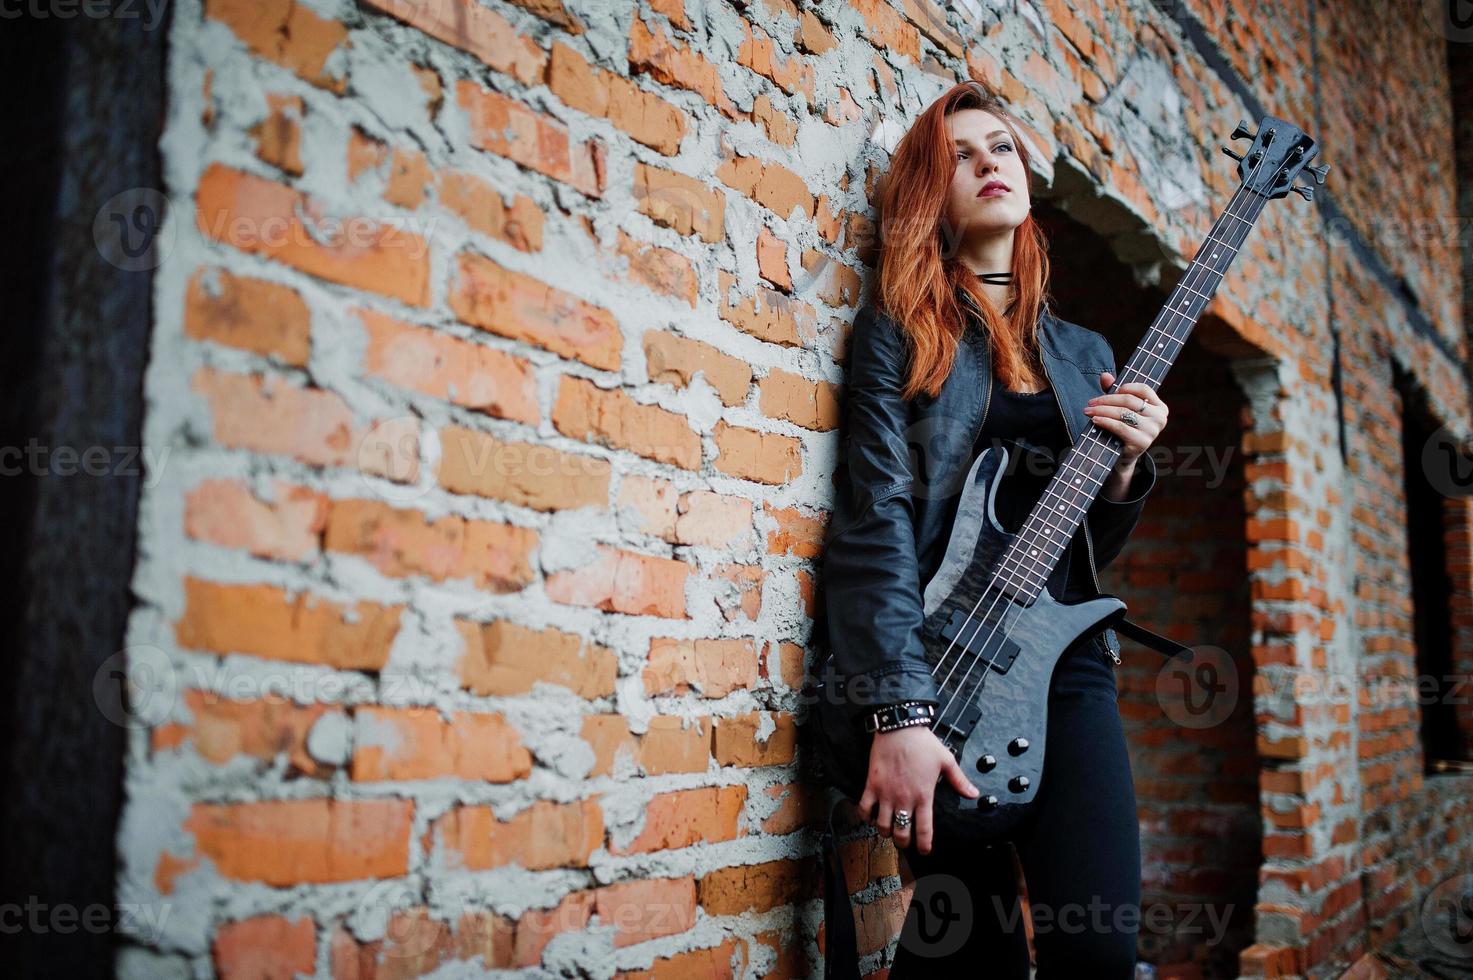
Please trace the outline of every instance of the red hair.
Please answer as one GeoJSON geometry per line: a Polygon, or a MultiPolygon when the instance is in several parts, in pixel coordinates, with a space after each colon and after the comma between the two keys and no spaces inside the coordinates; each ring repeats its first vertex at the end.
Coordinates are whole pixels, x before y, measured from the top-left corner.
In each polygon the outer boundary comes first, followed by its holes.
{"type": "Polygon", "coordinates": [[[1019,126],[1000,97],[975,80],[957,84],[923,112],[899,142],[879,192],[880,248],[875,305],[898,323],[908,338],[911,354],[909,374],[902,395],[909,400],[920,393],[936,396],[950,371],[968,318],[958,291],[965,291],[975,300],[990,347],[995,378],[1011,389],[1036,389],[1043,386],[1037,332],[1040,311],[1045,307],[1049,268],[1046,237],[1031,213],[1015,230],[1012,260],[1014,300],[1000,313],[988,299],[977,276],[955,256],[943,210],[956,165],[956,146],[946,126],[946,117],[960,109],[981,109],[998,117],[1013,135],[1013,144],[1029,174],[1030,155],[1026,142],[1019,138],[1019,126]]]}

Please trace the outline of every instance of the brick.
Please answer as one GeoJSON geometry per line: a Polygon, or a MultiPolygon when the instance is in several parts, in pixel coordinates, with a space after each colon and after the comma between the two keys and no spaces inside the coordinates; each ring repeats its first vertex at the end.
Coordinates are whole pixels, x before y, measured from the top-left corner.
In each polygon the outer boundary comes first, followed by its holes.
{"type": "Polygon", "coordinates": [[[814,382],[792,373],[774,367],[759,384],[759,407],[764,415],[789,421],[808,429],[827,432],[838,427],[840,419],[840,406],[835,385],[822,381],[814,382]]]}
{"type": "Polygon", "coordinates": [[[668,481],[631,475],[622,479],[616,504],[621,516],[621,527],[627,526],[630,530],[653,535],[674,543],[678,506],[681,496],[675,486],[668,481]]]}
{"type": "Polygon", "coordinates": [[[776,521],[777,529],[767,534],[767,553],[775,555],[786,555],[806,559],[816,558],[821,554],[827,521],[823,518],[811,517],[794,508],[779,508],[769,507],[764,509],[764,514],[776,521]]]}
{"type": "Polygon", "coordinates": [[[519,591],[536,578],[530,561],[540,539],[536,531],[514,525],[449,516],[431,522],[418,512],[395,509],[379,501],[348,499],[334,502],[324,537],[324,550],[362,557],[385,575],[396,577],[422,575],[436,581],[467,579],[482,589],[498,593],[519,591]]]}
{"type": "Polygon", "coordinates": [[[715,389],[723,404],[729,407],[745,402],[752,378],[752,368],[744,361],[722,352],[709,344],[657,330],[648,330],[641,339],[649,381],[687,388],[698,374],[715,389]]]}
{"type": "Polygon", "coordinates": [[[321,664],[339,669],[379,671],[387,662],[391,645],[398,632],[402,607],[361,602],[348,606],[323,600],[305,593],[289,598],[283,588],[261,585],[227,585],[189,577],[184,580],[185,611],[176,625],[176,639],[182,647],[221,654],[240,653],[271,660],[321,664]]]}
{"type": "Polygon", "coordinates": [[[452,426],[440,432],[441,454],[437,476],[441,486],[454,493],[469,494],[495,499],[546,512],[607,504],[611,469],[607,461],[532,443],[506,442],[481,432],[452,426]]]}
{"type": "Polygon", "coordinates": [[[675,527],[676,541],[681,544],[710,546],[723,548],[747,542],[753,531],[753,505],[749,499],[703,491],[693,491],[680,496],[675,527]]]}
{"type": "Polygon", "coordinates": [[[354,710],[354,746],[351,777],[356,781],[411,780],[446,778],[502,784],[526,777],[531,771],[531,755],[521,743],[519,732],[502,715],[455,712],[447,723],[438,710],[430,708],[379,708],[367,706],[354,710]]]}
{"type": "Polygon", "coordinates": [[[363,370],[393,384],[494,416],[535,425],[539,418],[535,377],[531,363],[495,349],[410,325],[375,312],[358,309],[357,314],[369,336],[363,370]]]}
{"type": "Polygon", "coordinates": [[[320,17],[306,7],[288,0],[206,0],[205,15],[228,26],[253,53],[287,69],[312,84],[341,96],[346,90],[347,78],[343,75],[336,59],[329,66],[330,57],[347,43],[347,32],[341,23],[320,17]]]}
{"type": "Polygon", "coordinates": [[[683,301],[692,309],[696,308],[699,290],[697,271],[692,261],[674,250],[663,248],[634,238],[620,230],[613,254],[628,266],[628,282],[646,287],[654,292],[683,301]]]}
{"type": "Polygon", "coordinates": [[[737,156],[729,159],[716,169],[716,177],[728,186],[773,212],[780,218],[791,219],[794,210],[811,219],[815,213],[815,198],[798,174],[774,162],[765,162],[757,158],[737,156]]]}
{"type": "Polygon", "coordinates": [[[700,878],[697,884],[698,904],[710,915],[737,915],[749,911],[762,912],[816,895],[817,876],[811,860],[782,859],[763,863],[717,869],[700,878]]]}
{"type": "Polygon", "coordinates": [[[778,801],[778,807],[762,821],[761,830],[764,834],[786,835],[806,826],[815,825],[824,818],[822,802],[815,799],[811,786],[804,783],[789,783],[766,787],[766,794],[778,801]]]}
{"type": "Polygon", "coordinates": [[[746,802],[747,788],[741,785],[717,787],[705,787],[658,794],[649,800],[643,811],[644,822],[639,834],[625,847],[610,847],[610,853],[621,855],[684,848],[700,843],[712,843],[734,839],[742,833],[739,823],[746,802]]]}
{"type": "Polygon", "coordinates": [[[713,244],[724,240],[725,196],[696,179],[642,163],[635,163],[632,190],[638,211],[659,225],[670,228],[683,235],[698,235],[703,241],[713,244]]]}
{"type": "Polygon", "coordinates": [[[472,81],[461,79],[456,86],[457,103],[467,118],[469,140],[472,145],[573,187],[589,197],[600,198],[607,178],[603,146],[595,140],[579,143],[574,141],[565,125],[553,117],[534,111],[515,99],[483,88],[472,81]]]}
{"type": "Polygon", "coordinates": [[[306,743],[311,728],[325,715],[345,716],[341,707],[318,703],[302,705],[279,696],[270,696],[247,699],[228,699],[212,692],[188,689],[181,693],[192,720],[187,723],[174,723],[153,730],[153,749],[158,752],[166,741],[176,747],[188,744],[204,759],[214,765],[223,765],[238,757],[245,756],[269,763],[284,753],[292,770],[313,778],[329,778],[334,767],[315,760],[307,750],[306,743]],[[178,732],[168,730],[177,725],[178,732]]]}
{"type": "Polygon", "coordinates": [[[758,272],[764,279],[786,292],[791,292],[794,287],[788,267],[788,254],[786,244],[766,228],[759,228],[757,250],[758,272]]]}
{"type": "Polygon", "coordinates": [[[189,492],[185,501],[185,531],[192,538],[228,548],[245,550],[256,556],[294,562],[306,561],[320,553],[321,537],[327,521],[329,502],[324,494],[281,481],[273,481],[270,499],[257,498],[242,482],[226,479],[204,481],[189,492]]]}
{"type": "Polygon", "coordinates": [[[801,690],[805,681],[806,664],[804,648],[796,643],[769,641],[764,648],[760,664],[760,674],[775,686],[782,686],[792,690],[801,690]]]}
{"type": "Polygon", "coordinates": [[[237,277],[221,269],[201,269],[192,276],[187,290],[184,323],[185,335],[198,340],[205,340],[275,358],[285,364],[304,368],[310,355],[310,311],[298,293],[290,287],[262,280],[237,277]]]}
{"type": "MultiPolygon", "coordinates": [[[[746,975],[748,957],[746,945],[740,940],[729,939],[717,946],[690,950],[657,958],[648,969],[621,971],[615,975],[615,980],[683,980],[683,978],[698,977],[708,980],[732,980],[746,975]]],[[[786,974],[770,973],[764,976],[775,978],[786,974]]],[[[792,976],[800,975],[796,971],[792,976]]]]}
{"type": "Polygon", "coordinates": [[[814,65],[800,54],[786,59],[766,33],[743,20],[741,24],[744,36],[736,55],[737,63],[768,78],[789,94],[801,94],[810,108],[814,105],[815,81],[814,65]]]}
{"type": "Polygon", "coordinates": [[[802,455],[801,442],[794,437],[732,426],[723,421],[717,423],[713,435],[719,452],[713,463],[717,470],[728,475],[772,485],[784,485],[802,473],[802,455]]]}
{"type": "Polygon", "coordinates": [[[764,572],[760,565],[748,565],[729,563],[715,567],[712,572],[712,578],[725,580],[728,585],[717,593],[716,602],[726,621],[731,622],[743,618],[754,621],[760,617],[764,572]]]}
{"type": "Polygon", "coordinates": [[[684,416],[653,405],[640,404],[624,391],[603,389],[586,379],[565,375],[561,380],[552,413],[553,425],[564,435],[617,449],[629,450],[649,459],[694,470],[701,465],[701,440],[684,416]]]}
{"type": "Polygon", "coordinates": [[[628,61],[630,74],[648,74],[660,83],[694,92],[729,118],[740,119],[742,114],[725,94],[726,88],[715,65],[701,54],[670,39],[658,25],[651,31],[642,18],[631,18],[628,46],[628,61]]]}
{"type": "MultiPolygon", "coordinates": [[[[471,54],[489,67],[528,86],[534,86],[543,82],[548,58],[533,38],[520,34],[512,24],[496,10],[475,0],[364,0],[365,4],[403,21],[431,37],[471,54]]],[[[553,2],[548,8],[561,7],[553,2]]]]}
{"type": "Polygon", "coordinates": [[[523,194],[512,194],[510,206],[504,200],[502,194],[488,183],[472,175],[456,171],[446,171],[439,175],[437,186],[438,199],[443,206],[461,217],[470,229],[508,244],[526,253],[538,252],[543,248],[544,214],[533,199],[523,194]]]}
{"type": "Polygon", "coordinates": [[[621,362],[623,338],[618,322],[611,313],[525,275],[507,269],[489,259],[470,253],[462,253],[457,260],[457,275],[448,301],[451,309],[460,321],[494,334],[529,343],[567,358],[574,358],[597,368],[617,371],[621,362]]]}
{"type": "Polygon", "coordinates": [[[263,915],[249,919],[226,923],[218,930],[213,943],[212,954],[217,975],[224,980],[289,980],[298,974],[310,975],[315,972],[316,928],[311,916],[303,916],[293,919],[275,915],[263,915]]]}
{"type": "Polygon", "coordinates": [[[613,944],[617,948],[687,931],[694,926],[696,914],[696,887],[694,877],[688,876],[676,879],[653,878],[624,882],[602,887],[596,890],[595,911],[600,923],[615,925],[613,944]]]}
{"type": "Polygon", "coordinates": [[[618,664],[614,652],[574,634],[551,628],[535,630],[502,620],[481,624],[460,620],[456,626],[464,641],[464,652],[456,666],[462,686],[481,696],[505,696],[532,693],[537,682],[566,687],[582,698],[611,697],[614,693],[618,664]]]}
{"type": "Polygon", "coordinates": [[[707,772],[711,754],[711,726],[709,721],[668,716],[656,716],[650,719],[647,731],[640,737],[638,747],[638,762],[646,775],[661,775],[678,772],[707,772]]]}
{"type": "Polygon", "coordinates": [[[442,848],[448,866],[457,869],[479,871],[515,864],[528,870],[568,867],[587,867],[592,852],[603,845],[604,827],[602,810],[596,800],[590,799],[569,803],[538,801],[506,820],[499,820],[488,806],[459,806],[432,822],[431,833],[442,848]]]}
{"type": "Polygon", "coordinates": [[[770,712],[752,712],[732,718],[715,719],[713,753],[719,765],[749,767],[789,764],[794,760],[797,740],[797,727],[791,714],[770,712]],[[764,736],[759,734],[764,726],[764,718],[769,718],[775,727],[764,736]]]}
{"type": "Polygon", "coordinates": [[[907,57],[915,63],[921,63],[921,33],[907,23],[887,0],[850,0],[850,6],[854,7],[862,19],[863,33],[876,50],[895,53],[907,57]]]}
{"type": "Polygon", "coordinates": [[[702,697],[715,698],[723,697],[735,690],[754,687],[759,677],[755,640],[747,639],[695,639],[657,638],[650,640],[648,663],[642,675],[645,692],[649,695],[699,693],[702,697]]]}
{"type": "Polygon", "coordinates": [[[546,579],[545,592],[552,601],[634,615],[650,615],[671,618],[686,618],[685,585],[691,569],[685,562],[635,553],[596,544],[592,550],[596,560],[580,568],[555,572],[546,579]]]}
{"type": "Polygon", "coordinates": [[[585,715],[578,735],[593,751],[596,760],[588,776],[602,776],[614,774],[615,766],[622,759],[636,760],[639,752],[639,738],[630,731],[627,717],[617,714],[585,715]]]}
{"type": "Polygon", "coordinates": [[[256,143],[256,154],[259,159],[278,169],[295,176],[300,176],[304,173],[300,150],[302,121],[305,111],[302,99],[273,93],[267,93],[268,117],[248,132],[256,143]]]}
{"type": "Polygon", "coordinates": [[[194,838],[197,852],[210,860],[221,877],[279,887],[396,877],[407,873],[413,803],[407,799],[341,800],[314,798],[296,800],[193,804],[183,829],[194,838]]]}
{"type": "Polygon", "coordinates": [[[666,156],[677,155],[690,124],[685,113],[653,92],[644,91],[627,78],[592,66],[569,46],[553,42],[548,77],[548,86],[566,105],[590,115],[607,119],[634,139],[666,156]]]}
{"type": "Polygon", "coordinates": [[[265,256],[315,277],[422,307],[429,305],[429,244],[422,237],[384,222],[357,216],[337,217],[323,204],[283,185],[215,163],[204,172],[196,191],[196,215],[198,228],[204,235],[247,253],[265,256]]]}
{"type": "Polygon", "coordinates": [[[738,329],[766,342],[792,347],[810,347],[818,337],[817,315],[809,304],[785,295],[779,291],[757,286],[750,296],[732,303],[727,298],[735,281],[726,272],[719,273],[719,315],[738,329]]]}

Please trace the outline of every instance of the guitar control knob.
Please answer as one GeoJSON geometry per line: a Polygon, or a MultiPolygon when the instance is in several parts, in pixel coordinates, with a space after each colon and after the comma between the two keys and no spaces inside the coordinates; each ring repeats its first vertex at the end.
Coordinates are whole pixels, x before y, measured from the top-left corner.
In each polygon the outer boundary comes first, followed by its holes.
{"type": "Polygon", "coordinates": [[[989,794],[979,798],[978,805],[980,809],[989,810],[997,808],[1001,803],[996,795],[989,794]]]}
{"type": "Polygon", "coordinates": [[[1015,756],[1020,755],[1028,749],[1030,744],[1026,738],[1021,736],[1013,738],[1008,744],[1008,751],[1015,756]]]}
{"type": "Polygon", "coordinates": [[[989,772],[995,768],[997,764],[995,756],[988,754],[983,754],[976,759],[975,766],[980,773],[985,773],[989,772]]]}
{"type": "Polygon", "coordinates": [[[1012,792],[1019,793],[1027,790],[1030,784],[1029,777],[1022,775],[1018,775],[1009,780],[1008,787],[1012,792]]]}

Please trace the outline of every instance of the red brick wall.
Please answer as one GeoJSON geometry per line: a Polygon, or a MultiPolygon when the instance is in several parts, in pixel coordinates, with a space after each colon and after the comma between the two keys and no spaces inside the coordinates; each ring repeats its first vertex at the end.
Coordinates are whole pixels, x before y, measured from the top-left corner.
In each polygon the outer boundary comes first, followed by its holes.
{"type": "MultiPolygon", "coordinates": [[[[1456,196],[1441,38],[1416,10],[1314,12],[1314,5],[1024,5],[1006,15],[928,0],[630,4],[513,0],[186,0],[171,14],[169,119],[161,151],[172,210],[156,290],[144,457],[160,460],[142,499],[130,653],[157,694],[134,732],[120,845],[123,896],[166,915],[127,927],[120,974],[415,976],[449,963],[656,975],[799,976],[821,968],[813,809],[797,781],[796,730],[844,378],[842,350],[877,239],[871,200],[892,137],[942,88],[971,74],[995,84],[1023,114],[1041,161],[1037,192],[1146,282],[1184,262],[1237,182],[1219,147],[1251,96],[1324,143],[1343,235],[1296,197],[1270,205],[1212,312],[1214,347],[1183,365],[1170,442],[1237,447],[1241,459],[1207,511],[1193,482],[1168,479],[1111,579],[1147,623],[1234,655],[1242,704],[1222,725],[1174,739],[1152,694],[1156,655],[1132,648],[1121,682],[1141,800],[1151,897],[1255,904],[1226,947],[1206,951],[1177,937],[1142,953],[1226,970],[1240,945],[1242,973],[1330,975],[1415,921],[1421,895],[1467,860],[1465,782],[1421,779],[1414,717],[1278,699],[1257,684],[1329,668],[1354,677],[1410,670],[1403,554],[1393,547],[1399,469],[1387,359],[1403,360],[1427,387],[1442,420],[1468,418],[1464,337],[1454,248],[1396,243],[1388,219],[1448,213],[1456,196]],[[1339,335],[1345,405],[1334,396],[1334,333],[1339,335]],[[1364,79],[1394,74],[1395,100],[1364,79]],[[1186,535],[1211,547],[1186,556],[1175,542],[1186,535]],[[1203,387],[1241,394],[1194,404],[1203,387]],[[1402,276],[1415,310],[1385,283],[1402,276]]],[[[845,845],[868,972],[883,972],[910,893],[889,843],[862,835],[845,845]]],[[[1464,658],[1473,565],[1452,547],[1464,658]]]]}

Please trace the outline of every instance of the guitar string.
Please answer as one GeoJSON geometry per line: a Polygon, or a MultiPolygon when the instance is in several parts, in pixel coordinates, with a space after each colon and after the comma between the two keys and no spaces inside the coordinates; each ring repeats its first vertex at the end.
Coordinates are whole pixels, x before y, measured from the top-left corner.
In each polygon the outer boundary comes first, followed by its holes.
{"type": "MultiPolygon", "coordinates": [[[[1214,232],[1224,219],[1232,218],[1242,223],[1241,235],[1236,244],[1230,244],[1223,238],[1219,238],[1217,234],[1210,232],[1199,250],[1199,255],[1206,250],[1211,243],[1216,243],[1230,248],[1234,259],[1252,229],[1253,223],[1257,217],[1256,212],[1253,217],[1247,219],[1233,210],[1239,202],[1239,197],[1246,197],[1253,203],[1257,203],[1259,213],[1267,201],[1267,197],[1248,190],[1248,181],[1245,181],[1225,208],[1222,217],[1214,225],[1214,232]]],[[[1098,438],[1100,431],[1092,427],[1090,433],[1085,439],[1071,447],[1066,459],[1065,466],[1070,468],[1074,463],[1075,454],[1081,454],[1093,464],[1099,467],[1104,461],[1093,456],[1094,445],[1102,445],[1098,438]],[[1081,450],[1081,445],[1088,444],[1087,448],[1081,450]]],[[[957,645],[966,627],[974,622],[974,615],[989,591],[998,584],[997,578],[993,578],[971,611],[958,629],[951,642],[931,672],[933,677],[944,663],[952,647],[957,645]]],[[[978,633],[987,623],[986,617],[990,616],[999,601],[1005,598],[1006,594],[999,589],[999,593],[987,611],[984,615],[984,619],[977,621],[973,631],[973,636],[962,646],[955,663],[941,683],[943,688],[949,681],[956,668],[965,658],[965,654],[978,633]]],[[[974,656],[956,691],[952,693],[937,716],[935,724],[942,722],[959,697],[965,692],[967,683],[971,676],[972,671],[981,657],[974,656]]],[[[1023,532],[1027,532],[1030,525],[1036,525],[1036,519],[1042,513],[1048,513],[1048,508],[1040,509],[1036,504],[1034,510],[1009,549],[1010,552],[1018,550],[1018,542],[1023,538],[1023,532]]],[[[1199,310],[1189,316],[1169,306],[1164,311],[1172,315],[1181,317],[1188,325],[1187,336],[1202,311],[1199,310]]],[[[1203,271],[1203,281],[1192,284],[1200,287],[1211,275],[1216,274],[1221,278],[1226,268],[1219,270],[1203,263],[1199,271],[1203,271]]],[[[1179,341],[1168,331],[1152,323],[1147,335],[1147,342],[1151,331],[1159,330],[1174,343],[1184,345],[1186,338],[1185,334],[1179,341]]],[[[1188,275],[1178,287],[1200,298],[1210,301],[1210,292],[1206,293],[1199,292],[1187,284],[1188,275]]],[[[1025,589],[1035,587],[1035,584],[1030,582],[1025,571],[1021,582],[1013,582],[1006,576],[1001,584],[1014,586],[1023,585],[1025,589]]],[[[1145,350],[1165,363],[1170,364],[1166,359],[1147,349],[1144,342],[1139,349],[1145,350]]],[[[1014,623],[1006,623],[1006,632],[1002,635],[1005,640],[1010,634],[1016,622],[1016,617],[1014,623]]],[[[997,653],[1001,651],[998,643],[998,650],[986,662],[986,668],[993,667],[997,653]]],[[[1062,529],[1055,526],[1045,519],[1041,522],[1055,533],[1062,529]]],[[[1191,301],[1184,298],[1181,308],[1190,310],[1191,301]]],[[[1254,169],[1250,177],[1256,176],[1258,168],[1267,160],[1266,156],[1254,169]]],[[[1047,579],[1046,574],[1042,582],[1037,584],[1038,588],[1046,587],[1047,579]]],[[[1098,478],[1096,473],[1092,473],[1087,476],[1093,482],[1098,478]]],[[[1005,561],[1002,566],[1005,572],[1011,572],[1005,561]]],[[[1150,381],[1152,375],[1142,371],[1143,376],[1150,381]]],[[[1118,441],[1118,437],[1110,433],[1104,434],[1118,441]]],[[[1116,386],[1117,391],[1121,385],[1128,382],[1121,380],[1116,386]]],[[[1193,261],[1193,268],[1197,267],[1200,263],[1193,261]]],[[[1080,492],[1071,489],[1070,494],[1077,494],[1080,492]]],[[[1103,444],[1107,451],[1113,447],[1103,444]]],[[[981,677],[985,679],[986,671],[985,668],[981,677]]],[[[1065,498],[1055,494],[1061,501],[1065,498]]],[[[995,626],[993,633],[994,637],[997,631],[995,626]]],[[[1078,516],[1082,519],[1083,510],[1078,516]]],[[[1034,528],[1035,533],[1042,529],[1034,528]]],[[[1215,290],[1218,286],[1214,285],[1211,289],[1215,290]]],[[[1077,506],[1077,500],[1072,502],[1077,506]]],[[[1205,302],[1202,307],[1205,311],[1205,302]]],[[[1229,265],[1233,259],[1229,259],[1229,265]]],[[[1158,347],[1162,346],[1158,341],[1158,347]]],[[[1011,607],[1017,609],[1020,607],[1011,607]]]]}

